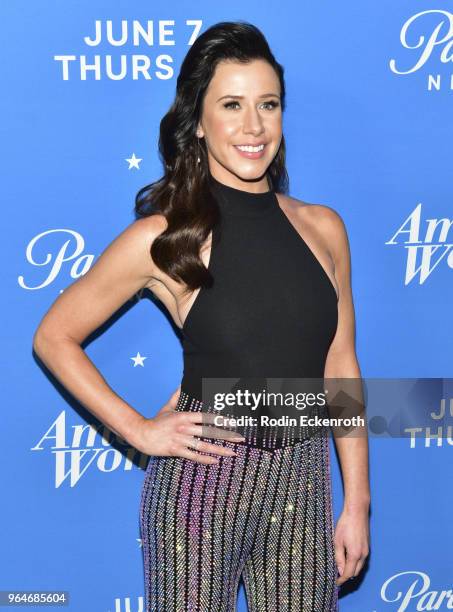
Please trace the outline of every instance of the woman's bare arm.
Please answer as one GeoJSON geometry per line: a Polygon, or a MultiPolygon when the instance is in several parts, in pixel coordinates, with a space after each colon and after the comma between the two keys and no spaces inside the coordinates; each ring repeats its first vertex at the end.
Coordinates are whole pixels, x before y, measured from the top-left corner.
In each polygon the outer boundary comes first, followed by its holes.
{"type": "Polygon", "coordinates": [[[106,248],[87,273],[64,290],[46,313],[36,331],[33,340],[33,349],[52,373],[76,399],[98,418],[112,431],[134,446],[139,429],[145,417],[136,411],[114,392],[82,348],[81,343],[102,324],[153,277],[154,266],[149,252],[153,239],[165,229],[165,219],[160,215],[134,221],[106,248]]]}
{"type": "MultiPolygon", "coordinates": [[[[351,394],[351,405],[354,398],[356,409],[363,406],[363,398],[361,394],[361,373],[355,350],[355,317],[351,284],[350,248],[345,226],[340,216],[331,209],[327,208],[325,215],[326,234],[335,264],[335,276],[339,290],[338,311],[338,324],[336,334],[328,352],[325,369],[325,378],[339,379],[344,391],[351,394]],[[351,379],[350,383],[344,380],[342,384],[340,379],[351,379]]],[[[345,499],[345,507],[350,509],[359,508],[367,509],[370,502],[370,495],[368,475],[368,440],[366,427],[357,427],[347,435],[341,426],[333,429],[343,475],[345,499]],[[340,433],[336,436],[337,428],[340,433]]]]}
{"type": "Polygon", "coordinates": [[[150,248],[155,237],[166,228],[166,220],[160,215],[137,220],[126,228],[104,251],[88,273],[67,288],[55,301],[43,318],[34,336],[33,347],[44,363],[69,392],[107,427],[141,452],[161,456],[179,456],[204,464],[218,463],[218,459],[203,453],[228,456],[237,454],[232,449],[202,440],[198,441],[197,451],[191,450],[196,437],[215,437],[238,441],[244,440],[226,429],[212,428],[213,436],[209,436],[214,416],[206,413],[175,410],[180,387],[153,418],[147,418],[135,410],[114,392],[81,347],[82,342],[137,292],[153,279],[157,270],[151,259],[150,248]]]}
{"type": "Polygon", "coordinates": [[[321,221],[335,265],[335,276],[339,290],[337,331],[328,352],[324,374],[328,386],[332,391],[339,380],[339,389],[350,398],[350,405],[345,408],[353,413],[345,416],[363,416],[366,426],[359,426],[347,434],[341,426],[332,428],[340,462],[344,486],[344,503],[343,510],[337,522],[335,532],[335,553],[340,576],[337,580],[338,586],[360,572],[369,553],[369,521],[368,517],[370,501],[367,428],[363,405],[361,385],[361,374],[355,350],[355,317],[351,284],[350,248],[345,226],[340,216],[332,209],[326,207],[321,221]]]}

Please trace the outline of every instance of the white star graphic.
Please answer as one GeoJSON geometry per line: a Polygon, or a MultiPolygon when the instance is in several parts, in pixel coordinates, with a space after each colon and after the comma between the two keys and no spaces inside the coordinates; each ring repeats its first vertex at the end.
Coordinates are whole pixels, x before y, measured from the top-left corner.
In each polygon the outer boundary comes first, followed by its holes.
{"type": "Polygon", "coordinates": [[[138,158],[134,155],[136,154],[134,152],[131,158],[126,158],[126,161],[129,162],[129,166],[128,168],[129,170],[132,168],[140,169],[139,166],[139,162],[143,161],[142,160],[142,158],[138,158]]]}
{"type": "Polygon", "coordinates": [[[136,367],[138,365],[144,367],[144,360],[148,357],[141,356],[139,352],[136,353],[138,354],[134,357],[129,358],[134,361],[134,367],[136,367]]]}
{"type": "Polygon", "coordinates": [[[136,538],[137,542],[139,542],[139,546],[142,547],[142,539],[140,538],[136,538]]]}

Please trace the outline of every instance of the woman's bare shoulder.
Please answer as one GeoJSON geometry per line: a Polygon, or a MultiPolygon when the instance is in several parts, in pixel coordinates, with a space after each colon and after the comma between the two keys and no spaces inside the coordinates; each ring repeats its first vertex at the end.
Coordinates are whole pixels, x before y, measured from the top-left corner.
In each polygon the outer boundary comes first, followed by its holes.
{"type": "Polygon", "coordinates": [[[141,238],[146,241],[153,240],[167,228],[168,224],[164,215],[160,214],[154,214],[149,216],[136,219],[125,229],[131,233],[134,233],[139,238],[141,238]]]}
{"type": "Polygon", "coordinates": [[[331,206],[324,204],[306,202],[288,195],[279,193],[278,198],[281,204],[289,210],[305,216],[307,221],[315,223],[316,225],[323,224],[331,227],[329,228],[335,232],[344,229],[344,223],[340,214],[331,206]]]}
{"type": "Polygon", "coordinates": [[[126,240],[134,243],[139,247],[143,247],[149,250],[155,238],[165,231],[168,225],[166,218],[161,214],[154,214],[149,216],[136,219],[127,226],[120,235],[126,240]]]}
{"type": "Polygon", "coordinates": [[[284,206],[291,210],[298,211],[316,221],[326,221],[337,222],[341,221],[341,217],[337,211],[330,206],[323,204],[306,202],[288,195],[279,193],[278,198],[284,206]]]}
{"type": "Polygon", "coordinates": [[[331,248],[332,254],[335,258],[344,256],[348,251],[348,242],[346,226],[339,212],[329,205],[317,203],[306,202],[279,192],[278,197],[281,206],[299,217],[302,222],[323,236],[331,248]]]}

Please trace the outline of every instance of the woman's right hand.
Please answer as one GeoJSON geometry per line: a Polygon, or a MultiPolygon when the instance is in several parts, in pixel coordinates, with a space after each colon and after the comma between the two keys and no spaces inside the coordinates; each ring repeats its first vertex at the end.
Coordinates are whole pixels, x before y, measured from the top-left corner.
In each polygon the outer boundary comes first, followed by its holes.
{"type": "Polygon", "coordinates": [[[179,386],[170,399],[153,418],[144,418],[138,433],[139,442],[134,445],[139,451],[149,455],[180,457],[193,460],[203,464],[213,464],[218,463],[219,459],[207,455],[201,454],[197,451],[226,456],[235,456],[236,452],[227,447],[198,439],[203,436],[211,438],[223,439],[233,442],[241,442],[246,439],[235,432],[218,426],[214,421],[220,415],[198,411],[175,411],[180,392],[179,386]]]}

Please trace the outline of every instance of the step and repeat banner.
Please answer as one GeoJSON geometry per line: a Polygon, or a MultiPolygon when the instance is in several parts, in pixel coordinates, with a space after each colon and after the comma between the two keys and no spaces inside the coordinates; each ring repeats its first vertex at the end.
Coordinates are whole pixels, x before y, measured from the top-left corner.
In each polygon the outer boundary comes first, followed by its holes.
{"type": "MultiPolygon", "coordinates": [[[[403,398],[418,401],[434,383],[438,402],[426,402],[421,421],[408,423],[408,436],[385,409],[370,427],[371,551],[360,577],[340,589],[340,610],[347,612],[446,610],[453,608],[453,580],[451,512],[452,388],[441,381],[452,375],[453,301],[453,191],[451,149],[453,138],[453,4],[412,1],[350,2],[188,2],[81,2],[65,1],[2,5],[2,157],[3,365],[1,551],[0,591],[5,602],[8,592],[67,592],[67,609],[79,612],[137,612],[144,609],[143,559],[139,527],[140,491],[148,458],[114,436],[72,397],[49,373],[32,350],[32,336],[46,310],[66,287],[88,271],[107,245],[134,219],[133,208],[136,191],[163,175],[157,148],[159,122],[172,102],[180,63],[198,35],[217,21],[248,21],[261,29],[285,72],[287,96],[284,125],[291,196],[307,202],[329,205],[343,217],[350,241],[359,363],[363,377],[412,380],[403,398]]],[[[84,349],[115,391],[145,416],[154,416],[178,386],[182,375],[181,336],[162,305],[146,293],[127,302],[91,339],[84,349]]],[[[331,438],[334,520],[342,511],[343,491],[338,456],[331,438]]],[[[238,610],[247,610],[243,583],[238,592],[238,610]]]]}

